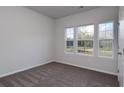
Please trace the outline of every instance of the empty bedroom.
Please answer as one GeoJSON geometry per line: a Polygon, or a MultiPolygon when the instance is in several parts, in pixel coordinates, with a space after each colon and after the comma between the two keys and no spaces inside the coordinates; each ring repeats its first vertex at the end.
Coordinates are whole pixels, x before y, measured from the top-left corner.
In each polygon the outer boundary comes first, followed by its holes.
{"type": "Polygon", "coordinates": [[[124,49],[124,31],[123,33],[124,25],[124,6],[0,6],[0,87],[123,87],[124,85],[124,49]]]}

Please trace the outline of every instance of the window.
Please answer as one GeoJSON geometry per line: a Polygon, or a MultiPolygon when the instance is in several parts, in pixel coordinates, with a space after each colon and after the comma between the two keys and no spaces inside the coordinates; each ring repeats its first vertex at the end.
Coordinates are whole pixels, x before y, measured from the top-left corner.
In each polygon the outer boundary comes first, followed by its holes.
{"type": "Polygon", "coordinates": [[[113,33],[113,22],[109,22],[105,23],[99,24],[99,56],[109,57],[113,57],[112,56],[113,52],[112,54],[113,44],[113,36],[114,38],[113,33]]]}
{"type": "Polygon", "coordinates": [[[74,52],[74,28],[73,27],[71,28],[66,28],[66,52],[74,52]]]}
{"type": "Polygon", "coordinates": [[[93,54],[93,46],[94,32],[94,25],[89,25],[85,26],[81,26],[77,27],[77,32],[75,33],[77,33],[76,37],[77,35],[77,41],[76,39],[77,43],[77,52],[80,53],[91,55],[93,54]]]}

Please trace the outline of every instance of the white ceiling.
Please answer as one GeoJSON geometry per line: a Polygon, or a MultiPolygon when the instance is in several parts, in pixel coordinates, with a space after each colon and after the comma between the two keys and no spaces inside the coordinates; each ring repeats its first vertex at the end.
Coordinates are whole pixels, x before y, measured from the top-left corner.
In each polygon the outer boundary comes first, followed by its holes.
{"type": "Polygon", "coordinates": [[[81,6],[26,6],[26,7],[31,9],[35,11],[45,15],[56,19],[57,18],[59,18],[67,16],[78,13],[86,11],[100,7],[101,6],[84,6],[84,8],[78,8],[81,6]]]}

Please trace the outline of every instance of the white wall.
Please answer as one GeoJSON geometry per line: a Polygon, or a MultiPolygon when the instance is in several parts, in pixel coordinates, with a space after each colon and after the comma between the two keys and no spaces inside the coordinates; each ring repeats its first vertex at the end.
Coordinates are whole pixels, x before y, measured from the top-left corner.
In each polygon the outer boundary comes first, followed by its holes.
{"type": "MultiPolygon", "coordinates": [[[[109,20],[113,20],[117,21],[118,17],[118,11],[117,7],[104,7],[98,8],[93,10],[70,16],[65,17],[60,19],[57,19],[56,21],[46,16],[37,13],[31,10],[24,7],[0,7],[0,77],[13,73],[30,68],[31,67],[43,64],[50,62],[54,60],[60,62],[66,63],[74,65],[81,67],[91,68],[96,70],[114,74],[118,73],[117,72],[117,60],[116,49],[115,52],[114,59],[101,58],[97,57],[97,46],[94,46],[95,50],[95,56],[86,56],[71,54],[65,54],[64,51],[64,27],[76,26],[86,24],[95,24],[95,28],[96,28],[97,24],[104,21],[109,20]],[[55,29],[56,27],[56,31],[55,33],[55,29]]],[[[95,29],[95,37],[97,40],[97,29],[95,29]]],[[[93,42],[96,43],[93,45],[98,45],[97,41],[93,42]]]]}
{"type": "Polygon", "coordinates": [[[31,10],[24,7],[0,7],[0,77],[3,76],[16,72],[27,69],[28,68],[42,64],[44,64],[53,60],[53,38],[55,25],[54,20],[48,17],[37,13],[31,10]]]}
{"type": "Polygon", "coordinates": [[[113,59],[106,58],[102,58],[98,57],[98,53],[97,46],[98,48],[97,34],[97,30],[99,29],[95,29],[95,33],[94,50],[94,56],[87,56],[72,54],[68,54],[64,53],[64,35],[65,27],[69,27],[81,25],[90,24],[95,24],[95,28],[97,28],[98,25],[97,24],[101,22],[104,22],[108,20],[112,20],[117,21],[118,17],[118,8],[116,7],[102,7],[100,8],[94,9],[89,11],[78,14],[73,15],[69,16],[59,19],[56,20],[56,36],[55,40],[56,42],[55,49],[56,61],[65,63],[75,65],[80,67],[84,67],[99,71],[108,73],[113,74],[117,74],[117,56],[116,52],[117,52],[116,48],[117,43],[117,39],[116,34],[117,36],[117,31],[115,31],[115,37],[116,37],[114,41],[115,49],[114,54],[115,54],[113,59]]]}

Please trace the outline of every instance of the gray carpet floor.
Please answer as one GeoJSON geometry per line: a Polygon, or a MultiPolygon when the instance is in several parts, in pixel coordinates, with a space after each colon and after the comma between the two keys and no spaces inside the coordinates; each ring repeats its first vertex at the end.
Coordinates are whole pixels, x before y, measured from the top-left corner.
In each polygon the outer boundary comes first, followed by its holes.
{"type": "Polygon", "coordinates": [[[117,77],[112,75],[102,73],[85,69],[68,65],[63,64],[54,62],[34,68],[29,70],[14,74],[6,77],[0,78],[0,87],[116,87],[120,86],[118,84],[117,77]]]}

